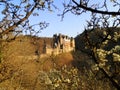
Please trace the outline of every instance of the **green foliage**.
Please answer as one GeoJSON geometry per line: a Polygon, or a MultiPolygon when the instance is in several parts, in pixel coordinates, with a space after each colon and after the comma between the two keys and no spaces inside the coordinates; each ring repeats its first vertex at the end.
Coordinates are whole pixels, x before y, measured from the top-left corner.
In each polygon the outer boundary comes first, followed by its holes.
{"type": "Polygon", "coordinates": [[[77,42],[76,43],[77,48],[76,49],[86,53],[91,56],[93,57],[93,61],[95,61],[95,63],[96,64],[92,65],[92,68],[93,72],[99,71],[97,72],[99,72],[101,68],[102,68],[107,75],[111,78],[114,79],[112,82],[115,81],[118,86],[120,83],[120,78],[118,78],[120,75],[120,68],[119,70],[120,66],[119,67],[120,59],[120,29],[118,28],[107,28],[106,30],[104,29],[89,30],[88,29],[87,34],[86,36],[85,32],[80,35],[77,36],[76,39],[77,42]],[[79,40],[80,42],[77,41],[79,40]]]}
{"type": "MultiPolygon", "coordinates": [[[[90,70],[88,70],[84,69],[85,72],[83,73],[82,74],[80,70],[79,72],[79,69],[72,67],[68,67],[65,65],[60,69],[52,69],[48,72],[42,71],[40,71],[39,75],[39,79],[38,79],[41,86],[44,87],[45,90],[49,89],[52,90],[92,90],[90,89],[95,90],[101,90],[108,89],[106,90],[114,89],[114,87],[112,87],[108,84],[110,84],[108,79],[101,80],[96,78],[94,73],[90,70]]],[[[103,77],[99,75],[98,75],[98,77],[103,77]]]]}

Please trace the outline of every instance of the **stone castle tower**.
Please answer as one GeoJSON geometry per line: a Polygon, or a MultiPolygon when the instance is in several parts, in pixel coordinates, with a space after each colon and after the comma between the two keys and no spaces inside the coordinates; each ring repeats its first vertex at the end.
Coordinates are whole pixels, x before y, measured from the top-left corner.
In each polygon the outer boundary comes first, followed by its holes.
{"type": "Polygon", "coordinates": [[[73,37],[69,37],[66,35],[58,34],[60,35],[54,34],[53,37],[53,41],[51,46],[52,47],[45,45],[44,49],[46,50],[44,50],[46,54],[55,54],[56,55],[61,53],[66,52],[74,51],[75,49],[75,41],[73,37]]]}

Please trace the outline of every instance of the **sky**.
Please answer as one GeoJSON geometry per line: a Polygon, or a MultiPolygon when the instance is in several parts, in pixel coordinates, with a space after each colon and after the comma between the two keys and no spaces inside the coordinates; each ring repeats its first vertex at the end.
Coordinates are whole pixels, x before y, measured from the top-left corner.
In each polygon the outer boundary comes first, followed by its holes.
{"type": "MultiPolygon", "coordinates": [[[[46,29],[42,30],[42,32],[38,35],[44,37],[44,36],[47,37],[52,37],[54,33],[55,34],[59,34],[59,33],[67,35],[72,37],[76,37],[77,35],[82,33],[84,30],[87,24],[87,22],[86,21],[90,19],[90,13],[84,13],[78,16],[75,15],[69,12],[70,13],[66,13],[62,21],[61,22],[61,17],[57,15],[59,14],[62,14],[62,12],[64,8],[62,4],[63,2],[64,1],[68,2],[69,0],[54,0],[54,4],[60,9],[58,10],[54,10],[54,12],[47,11],[41,12],[40,16],[37,18],[35,20],[35,17],[33,21],[32,19],[32,23],[36,22],[42,20],[40,21],[45,21],[49,23],[50,23],[48,27],[46,29]]],[[[104,3],[104,0],[103,1],[94,0],[90,0],[91,3],[96,3],[100,4],[102,2],[104,3]]],[[[109,7],[108,9],[112,10],[116,10],[111,7],[113,5],[110,5],[112,2],[110,4],[109,0],[107,0],[107,4],[109,4],[109,7]]]]}
{"type": "Polygon", "coordinates": [[[53,12],[47,11],[48,10],[41,12],[42,13],[38,16],[40,17],[34,17],[33,20],[31,16],[32,23],[35,23],[41,21],[45,21],[49,23],[49,26],[45,29],[40,32],[42,33],[39,33],[39,36],[44,37],[52,37],[54,33],[55,34],[59,34],[59,33],[67,35],[71,37],[74,37],[79,34],[83,32],[84,30],[85,25],[86,27],[86,20],[89,18],[87,14],[83,14],[79,16],[74,15],[69,12],[70,13],[66,13],[62,21],[62,17],[60,16],[58,16],[58,14],[62,14],[63,8],[63,6],[61,2],[64,0],[55,0],[54,4],[58,6],[57,7],[60,9],[58,10],[53,10],[53,12]]]}
{"type": "Polygon", "coordinates": [[[76,35],[82,33],[84,29],[85,25],[86,22],[84,21],[88,18],[84,16],[76,16],[72,14],[66,14],[63,20],[61,22],[61,17],[56,15],[57,14],[46,14],[40,17],[40,18],[35,20],[34,18],[35,22],[40,20],[42,21],[46,20],[45,21],[49,23],[49,25],[46,29],[42,30],[40,34],[38,35],[43,36],[52,36],[52,35],[57,33],[57,34],[59,33],[64,34],[66,35],[75,37],[76,35]]]}
{"type": "MultiPolygon", "coordinates": [[[[45,21],[50,24],[49,25],[46,29],[45,29],[41,31],[42,32],[38,34],[38,36],[43,37],[52,37],[54,33],[55,34],[59,34],[59,33],[67,35],[71,37],[75,37],[79,34],[80,34],[84,31],[84,27],[85,29],[87,22],[86,24],[86,20],[89,20],[90,18],[89,13],[84,13],[78,16],[75,15],[70,13],[70,12],[65,14],[65,15],[62,21],[61,20],[61,16],[58,16],[58,14],[62,14],[63,8],[64,10],[62,3],[63,1],[67,1],[66,2],[70,0],[54,0],[54,4],[58,7],[56,8],[59,8],[59,10],[54,10],[53,8],[53,12],[51,12],[47,10],[43,11],[39,11],[38,14],[39,12],[39,16],[37,17],[30,16],[30,23],[33,24],[39,23],[41,21],[45,21]]],[[[90,1],[98,2],[98,0],[92,0],[90,1]]]]}

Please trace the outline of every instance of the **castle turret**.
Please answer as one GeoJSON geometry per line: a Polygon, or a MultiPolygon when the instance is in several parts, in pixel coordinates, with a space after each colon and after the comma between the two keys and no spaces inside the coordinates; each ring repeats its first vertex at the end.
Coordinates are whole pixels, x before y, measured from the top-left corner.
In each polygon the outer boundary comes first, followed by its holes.
{"type": "Polygon", "coordinates": [[[71,37],[71,49],[75,50],[75,41],[73,37],[71,37]]]}
{"type": "Polygon", "coordinates": [[[75,42],[74,38],[66,36],[67,35],[58,34],[60,35],[54,34],[53,37],[53,43],[51,48],[48,44],[47,46],[45,40],[44,43],[44,48],[43,49],[44,53],[49,54],[55,54],[56,55],[64,52],[68,52],[74,50],[75,50],[75,42]]]}

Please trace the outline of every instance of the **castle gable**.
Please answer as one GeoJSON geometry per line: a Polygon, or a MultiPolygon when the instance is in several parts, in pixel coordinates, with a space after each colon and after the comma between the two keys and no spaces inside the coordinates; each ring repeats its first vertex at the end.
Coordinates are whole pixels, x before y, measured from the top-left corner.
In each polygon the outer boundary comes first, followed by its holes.
{"type": "Polygon", "coordinates": [[[45,45],[47,47],[43,49],[45,49],[45,53],[48,54],[56,54],[54,55],[59,54],[65,52],[69,52],[75,50],[75,42],[73,37],[69,37],[66,35],[58,34],[60,35],[54,34],[53,37],[52,45],[51,46],[45,45]]]}

